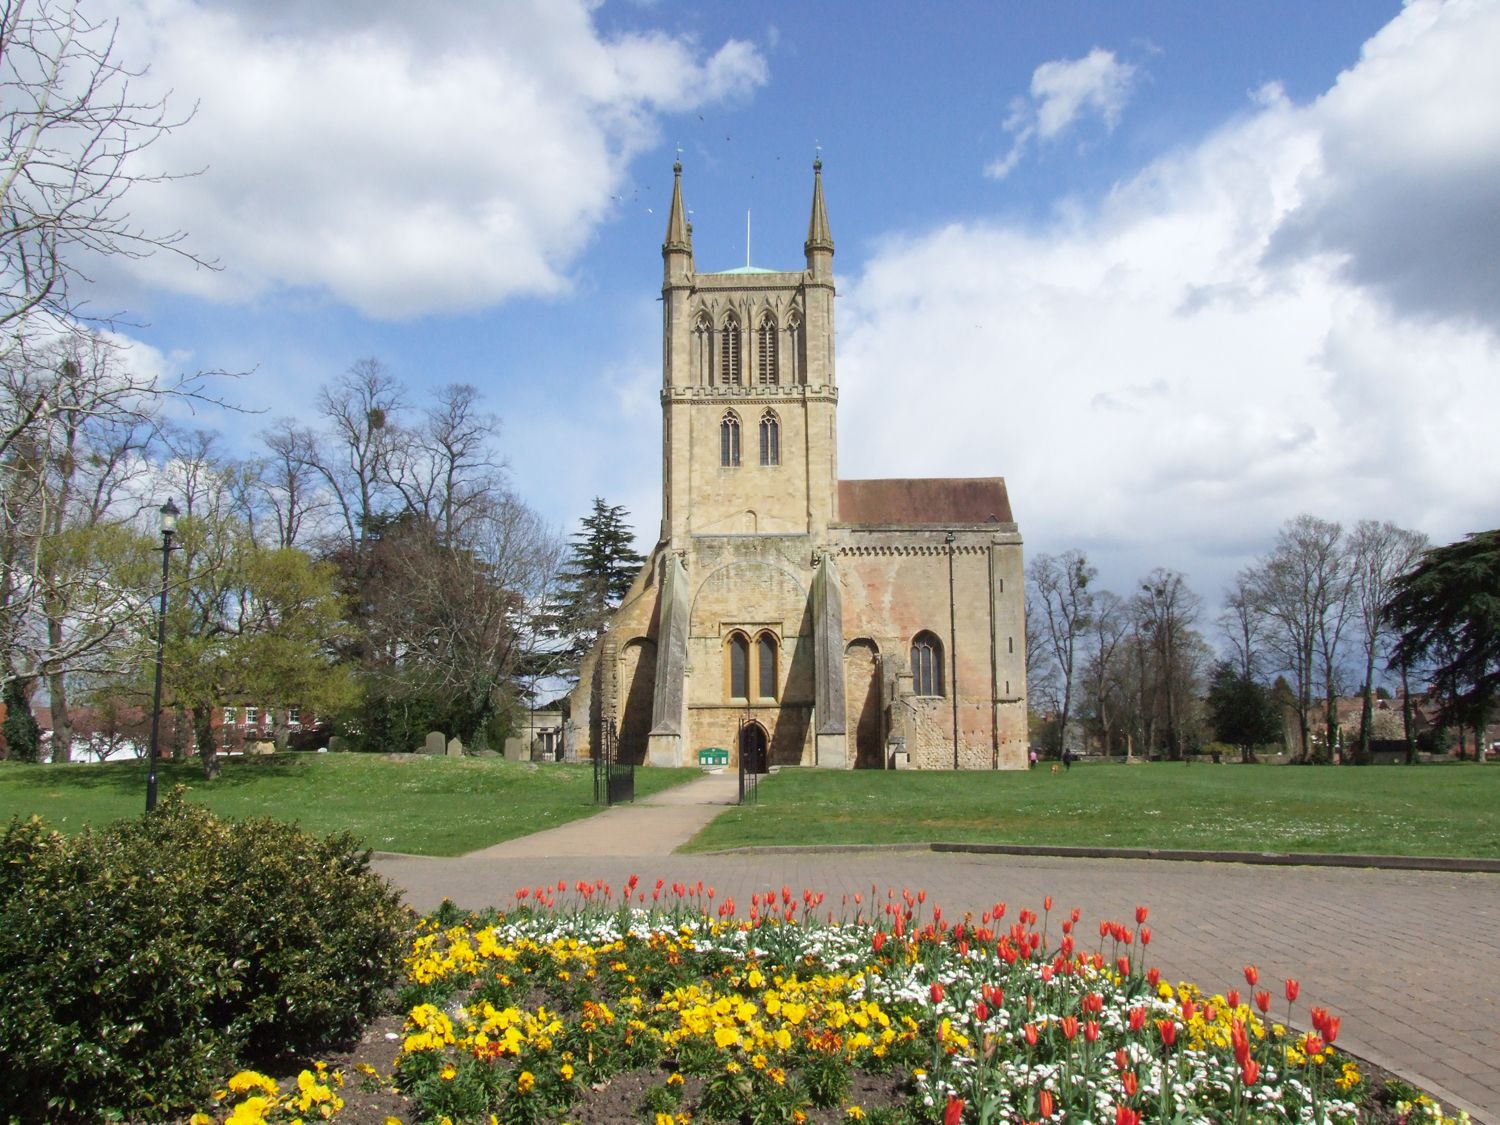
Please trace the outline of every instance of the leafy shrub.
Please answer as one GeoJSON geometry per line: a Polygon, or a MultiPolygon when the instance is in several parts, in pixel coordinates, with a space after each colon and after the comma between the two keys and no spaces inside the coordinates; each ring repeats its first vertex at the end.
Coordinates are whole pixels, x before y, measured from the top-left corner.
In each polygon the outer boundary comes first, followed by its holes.
{"type": "Polygon", "coordinates": [[[368,868],[368,854],[348,833],[321,839],[271,820],[227,822],[173,794],[146,817],[68,839],[36,821],[13,820],[0,836],[0,1055],[0,1120],[56,1121],[163,1117],[204,1097],[213,1081],[245,1059],[319,1050],[351,1034],[372,1014],[397,977],[408,917],[395,892],[368,868]]]}

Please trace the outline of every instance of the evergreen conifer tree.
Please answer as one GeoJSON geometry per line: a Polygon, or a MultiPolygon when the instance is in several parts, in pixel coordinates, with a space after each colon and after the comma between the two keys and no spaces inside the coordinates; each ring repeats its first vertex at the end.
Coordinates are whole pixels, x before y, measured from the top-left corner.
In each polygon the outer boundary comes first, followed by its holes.
{"type": "Polygon", "coordinates": [[[545,618],[547,629],[566,644],[566,666],[574,672],[585,653],[603,631],[612,611],[620,604],[645,559],[633,549],[633,532],[628,522],[629,513],[622,505],[610,505],[596,496],[591,514],[580,520],[580,530],[572,536],[570,556],[559,576],[561,588],[545,618]]]}

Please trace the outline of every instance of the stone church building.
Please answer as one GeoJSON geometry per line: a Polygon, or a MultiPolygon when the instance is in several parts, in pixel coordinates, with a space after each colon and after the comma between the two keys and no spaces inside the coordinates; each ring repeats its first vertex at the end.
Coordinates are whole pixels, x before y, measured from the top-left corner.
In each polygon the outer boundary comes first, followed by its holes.
{"type": "Polygon", "coordinates": [[[1002,478],[839,480],[837,465],[834,250],[817,162],[804,268],[787,272],[748,267],[698,273],[677,165],[663,254],[662,517],[659,541],[595,649],[586,657],[570,709],[568,757],[587,758],[611,731],[619,760],[662,766],[695,765],[713,748],[759,772],[773,765],[839,768],[1024,769],[1027,750],[1022,542],[1002,478]]]}

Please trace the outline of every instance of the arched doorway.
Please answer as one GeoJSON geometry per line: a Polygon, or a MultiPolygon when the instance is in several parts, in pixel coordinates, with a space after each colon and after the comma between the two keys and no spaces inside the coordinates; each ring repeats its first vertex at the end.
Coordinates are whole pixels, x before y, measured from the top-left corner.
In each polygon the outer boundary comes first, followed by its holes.
{"type": "Polygon", "coordinates": [[[765,728],[758,722],[753,720],[742,724],[740,732],[740,759],[746,772],[761,774],[766,773],[768,765],[768,737],[765,728]]]}

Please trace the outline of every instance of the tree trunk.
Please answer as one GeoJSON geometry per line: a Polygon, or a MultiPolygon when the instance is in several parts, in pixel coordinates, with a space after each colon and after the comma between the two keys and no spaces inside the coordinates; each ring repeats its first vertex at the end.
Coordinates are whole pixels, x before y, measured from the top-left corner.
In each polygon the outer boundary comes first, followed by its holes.
{"type": "MultiPolygon", "coordinates": [[[[48,679],[52,733],[51,758],[52,763],[65,763],[71,761],[71,750],[74,733],[67,697],[66,676],[60,671],[49,674],[48,679]]],[[[53,624],[49,622],[49,633],[53,624]]]]}
{"type": "Polygon", "coordinates": [[[1356,764],[1363,765],[1370,763],[1370,739],[1373,722],[1373,703],[1374,691],[1372,683],[1374,660],[1373,648],[1367,651],[1367,661],[1362,702],[1360,736],[1356,756],[1356,764]]]}
{"type": "Polygon", "coordinates": [[[283,707],[278,707],[273,712],[273,736],[276,752],[281,753],[287,750],[290,730],[287,710],[283,707]]]}
{"type": "Polygon", "coordinates": [[[1403,733],[1406,744],[1406,764],[1410,765],[1415,764],[1416,744],[1413,728],[1414,724],[1414,719],[1409,688],[1408,666],[1403,663],[1400,667],[1403,701],[1402,707],[1403,721],[1403,733]]]}
{"type": "Polygon", "coordinates": [[[192,708],[193,727],[199,756],[202,762],[206,779],[211,780],[217,779],[221,771],[217,745],[212,726],[212,707],[199,704],[192,708]]]}

